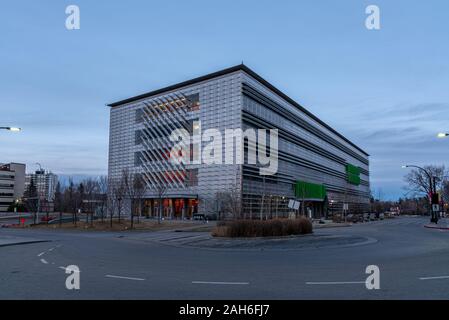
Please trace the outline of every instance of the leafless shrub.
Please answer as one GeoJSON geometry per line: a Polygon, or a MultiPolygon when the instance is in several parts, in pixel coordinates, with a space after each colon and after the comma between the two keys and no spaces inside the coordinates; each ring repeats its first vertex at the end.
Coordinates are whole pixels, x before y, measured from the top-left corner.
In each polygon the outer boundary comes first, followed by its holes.
{"type": "Polygon", "coordinates": [[[311,221],[303,216],[298,219],[293,220],[285,219],[278,219],[262,221],[258,220],[238,220],[221,223],[213,230],[212,235],[216,237],[271,237],[295,235],[306,234],[312,233],[313,229],[311,221]]]}

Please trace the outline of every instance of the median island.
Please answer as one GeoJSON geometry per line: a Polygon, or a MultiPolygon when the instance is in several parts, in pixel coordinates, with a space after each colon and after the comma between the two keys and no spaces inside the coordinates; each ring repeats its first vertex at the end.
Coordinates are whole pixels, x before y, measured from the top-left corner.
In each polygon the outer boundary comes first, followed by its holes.
{"type": "Polygon", "coordinates": [[[285,219],[263,220],[239,220],[218,222],[216,227],[212,231],[212,236],[215,237],[240,238],[268,237],[275,237],[310,234],[314,231],[310,220],[304,217],[301,217],[297,219],[285,219]]]}

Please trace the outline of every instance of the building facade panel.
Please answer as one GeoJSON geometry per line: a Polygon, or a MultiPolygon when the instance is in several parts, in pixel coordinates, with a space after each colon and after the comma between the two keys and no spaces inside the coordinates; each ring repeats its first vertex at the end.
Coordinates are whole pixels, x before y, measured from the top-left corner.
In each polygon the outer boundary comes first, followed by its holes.
{"type": "MultiPolygon", "coordinates": [[[[327,192],[327,197],[322,204],[317,206],[314,200],[309,202],[313,216],[318,206],[321,216],[321,211],[341,211],[344,203],[348,203],[351,211],[360,212],[369,210],[370,189],[369,184],[369,159],[366,153],[344,139],[339,135],[278,95],[250,75],[245,74],[243,80],[247,89],[244,93],[243,112],[249,114],[243,119],[249,119],[253,124],[280,129],[279,140],[280,174],[288,176],[293,181],[304,181],[326,186],[327,192]],[[356,185],[349,183],[346,170],[347,163],[361,168],[360,178],[361,183],[356,185]],[[288,161],[283,161],[283,155],[288,156],[288,161]]],[[[260,193],[263,187],[256,188],[257,183],[253,182],[244,187],[244,193],[260,193]]],[[[282,197],[285,191],[285,185],[278,187],[271,185],[270,190],[274,197],[282,197]]],[[[289,197],[293,195],[293,190],[289,190],[289,197]]]]}
{"type": "MultiPolygon", "coordinates": [[[[159,161],[136,161],[136,157],[145,152],[151,157],[156,157],[163,147],[169,148],[173,147],[168,138],[173,128],[182,126],[182,122],[198,122],[202,132],[212,129],[218,130],[224,136],[226,129],[241,128],[241,104],[240,71],[201,83],[195,84],[129,103],[123,106],[111,108],[110,146],[109,157],[109,178],[119,180],[124,170],[147,173],[149,179],[158,179],[158,172],[164,169],[168,171],[173,170],[172,166],[166,158],[159,161]],[[189,97],[194,95],[198,97],[199,104],[181,116],[172,111],[162,116],[151,110],[143,114],[153,116],[143,121],[136,120],[136,113],[143,108],[153,107],[164,101],[169,101],[175,97],[189,97]],[[136,131],[143,131],[149,143],[136,143],[136,131]]],[[[196,173],[197,183],[184,185],[179,180],[175,179],[164,193],[164,198],[170,199],[169,209],[163,211],[165,216],[174,216],[173,199],[181,199],[185,202],[196,200],[194,211],[190,210],[189,215],[193,213],[202,213],[212,210],[216,194],[240,185],[237,165],[206,165],[192,163],[186,166],[182,172],[196,173]]],[[[157,208],[158,194],[156,188],[150,188],[145,196],[151,201],[150,206],[157,208]]],[[[201,150],[207,145],[208,141],[202,141],[201,150]]],[[[223,160],[226,155],[231,150],[223,150],[223,160]]],[[[131,206],[127,203],[125,211],[130,212],[131,206]]]]}

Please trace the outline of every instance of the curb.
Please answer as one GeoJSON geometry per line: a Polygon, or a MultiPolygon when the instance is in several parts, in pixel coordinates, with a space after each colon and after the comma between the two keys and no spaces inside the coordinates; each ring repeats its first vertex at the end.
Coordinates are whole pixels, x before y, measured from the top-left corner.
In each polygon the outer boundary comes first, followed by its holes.
{"type": "Polygon", "coordinates": [[[433,229],[442,230],[449,230],[449,227],[441,227],[428,225],[424,225],[425,228],[433,229]]]}
{"type": "Polygon", "coordinates": [[[353,225],[350,223],[343,223],[339,224],[335,223],[337,224],[314,224],[313,226],[314,230],[315,228],[317,229],[334,228],[338,228],[349,227],[353,225]]]}
{"type": "Polygon", "coordinates": [[[51,240],[29,240],[31,241],[15,242],[4,244],[0,244],[0,247],[14,246],[21,245],[32,244],[36,243],[51,242],[51,240]]]}

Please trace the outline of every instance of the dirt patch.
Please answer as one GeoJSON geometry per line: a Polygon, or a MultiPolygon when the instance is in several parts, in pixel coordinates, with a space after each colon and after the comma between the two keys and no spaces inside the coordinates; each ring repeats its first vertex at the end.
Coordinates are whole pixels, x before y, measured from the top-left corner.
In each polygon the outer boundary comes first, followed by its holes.
{"type": "MultiPolygon", "coordinates": [[[[131,230],[131,222],[126,220],[119,222],[114,220],[111,227],[110,221],[103,221],[105,222],[95,221],[92,223],[87,223],[84,221],[79,221],[75,224],[71,222],[60,225],[58,223],[54,224],[42,224],[31,226],[29,228],[38,229],[50,229],[90,231],[126,231],[131,230]]],[[[145,231],[156,231],[189,228],[197,226],[199,227],[204,226],[200,223],[188,221],[162,221],[159,225],[158,221],[152,221],[142,220],[139,222],[135,221],[132,230],[145,231]]]]}

